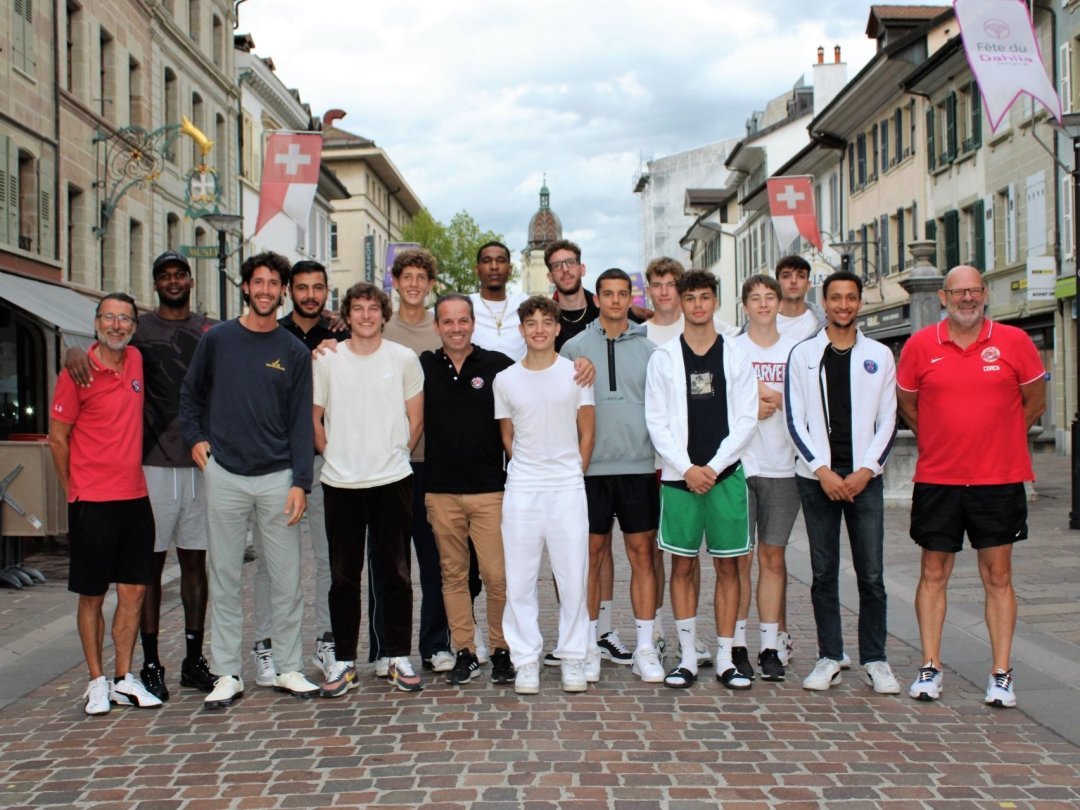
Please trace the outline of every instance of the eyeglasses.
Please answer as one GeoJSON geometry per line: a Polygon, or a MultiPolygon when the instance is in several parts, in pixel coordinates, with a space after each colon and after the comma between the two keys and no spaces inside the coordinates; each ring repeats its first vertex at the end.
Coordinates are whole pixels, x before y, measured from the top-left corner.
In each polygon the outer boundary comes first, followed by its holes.
{"type": "Polygon", "coordinates": [[[134,322],[134,318],[126,314],[107,313],[99,313],[97,317],[105,323],[111,325],[114,321],[125,326],[134,322]]]}
{"type": "Polygon", "coordinates": [[[573,270],[579,266],[579,262],[577,259],[570,258],[553,262],[548,266],[549,272],[557,272],[562,269],[573,270]]]}
{"type": "Polygon", "coordinates": [[[963,298],[967,293],[973,298],[980,297],[985,291],[985,286],[976,286],[978,287],[947,289],[943,291],[952,298],[955,299],[963,298]]]}

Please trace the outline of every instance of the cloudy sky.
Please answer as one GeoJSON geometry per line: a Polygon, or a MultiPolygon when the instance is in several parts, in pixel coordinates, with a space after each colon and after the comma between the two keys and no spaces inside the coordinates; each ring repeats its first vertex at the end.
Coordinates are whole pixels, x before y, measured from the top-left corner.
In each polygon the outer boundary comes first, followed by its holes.
{"type": "Polygon", "coordinates": [[[436,3],[407,0],[254,0],[240,4],[238,32],[251,33],[259,55],[272,57],[282,82],[298,89],[316,116],[333,107],[348,112],[338,126],[369,138],[385,149],[423,203],[443,222],[464,208],[485,228],[503,233],[515,254],[525,245],[528,220],[537,208],[542,176],[546,172],[553,210],[561,217],[566,237],[579,241],[593,273],[610,266],[639,270],[638,201],[631,184],[641,162],[743,134],[747,117],[810,71],[818,47],[841,45],[850,78],[871,58],[875,46],[864,34],[871,4],[853,0],[707,0],[546,2],[538,5],[477,0],[436,3]]]}

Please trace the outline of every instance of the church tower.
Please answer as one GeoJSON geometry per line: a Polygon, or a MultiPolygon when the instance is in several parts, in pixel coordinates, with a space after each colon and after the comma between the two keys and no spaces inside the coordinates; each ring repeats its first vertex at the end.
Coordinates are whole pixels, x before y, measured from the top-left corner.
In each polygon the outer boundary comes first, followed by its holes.
{"type": "Polygon", "coordinates": [[[522,281],[524,292],[529,295],[538,294],[551,295],[553,288],[548,277],[547,267],[544,263],[544,250],[551,243],[563,238],[561,220],[550,208],[550,192],[546,184],[546,175],[540,191],[540,206],[530,220],[528,230],[528,242],[523,254],[522,281]]]}

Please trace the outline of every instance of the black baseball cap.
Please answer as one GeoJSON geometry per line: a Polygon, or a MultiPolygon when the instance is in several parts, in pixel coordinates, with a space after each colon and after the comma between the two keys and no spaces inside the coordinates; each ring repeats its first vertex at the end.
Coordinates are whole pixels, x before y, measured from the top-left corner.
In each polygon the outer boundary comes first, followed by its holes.
{"type": "Polygon", "coordinates": [[[190,274],[191,268],[186,258],[180,253],[176,251],[166,251],[157,257],[153,263],[152,274],[155,279],[160,272],[170,265],[178,265],[184,268],[190,274]]]}

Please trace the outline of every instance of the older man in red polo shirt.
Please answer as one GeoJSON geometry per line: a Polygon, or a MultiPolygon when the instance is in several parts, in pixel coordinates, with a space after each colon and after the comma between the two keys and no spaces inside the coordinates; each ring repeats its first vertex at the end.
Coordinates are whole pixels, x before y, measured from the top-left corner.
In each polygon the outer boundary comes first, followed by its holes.
{"type": "Polygon", "coordinates": [[[971,266],[957,266],[947,273],[940,296],[948,317],[917,332],[904,346],[897,372],[899,410],[917,437],[919,454],[916,467],[910,534],[922,550],[921,574],[915,598],[925,661],[908,693],[914,699],[935,700],[942,694],[941,641],[946,609],[946,587],[965,533],[978,555],[978,566],[985,590],[987,623],[994,662],[984,702],[989,705],[1008,708],[1017,705],[1009,661],[1017,611],[1011,576],[1012,543],[1027,538],[1027,506],[1023,482],[1034,480],[1026,433],[1045,410],[1045,371],[1033,342],[1021,329],[986,319],[987,290],[981,272],[971,266]]]}
{"type": "Polygon", "coordinates": [[[109,293],[98,305],[94,323],[98,340],[88,352],[94,380],[86,387],[77,386],[66,369],[59,374],[53,399],[49,441],[55,466],[68,500],[70,555],[68,588],[79,595],[77,625],[90,676],[84,712],[94,715],[109,713],[111,704],[158,708],[162,703],[130,674],[132,653],[147,583],[153,578],[154,521],[142,468],[144,383],[141,353],[128,346],[138,321],[134,299],[123,293],[109,293]],[[103,673],[102,652],[105,624],[102,607],[110,584],[116,582],[117,604],[112,626],[116,676],[110,684],[103,673]]]}

